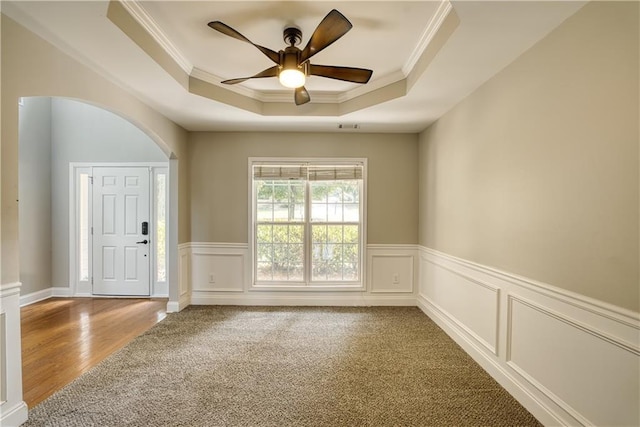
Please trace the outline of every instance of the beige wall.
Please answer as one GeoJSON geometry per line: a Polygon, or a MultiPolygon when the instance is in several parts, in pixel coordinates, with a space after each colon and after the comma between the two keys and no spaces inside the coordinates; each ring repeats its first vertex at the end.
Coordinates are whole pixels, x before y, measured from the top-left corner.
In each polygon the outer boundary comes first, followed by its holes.
{"type": "Polygon", "coordinates": [[[403,244],[417,244],[417,135],[413,134],[261,133],[190,133],[189,143],[191,219],[191,241],[248,243],[248,157],[363,157],[368,159],[368,243],[403,244]]]}
{"type": "MultiPolygon", "coordinates": [[[[1,37],[2,87],[1,154],[1,189],[2,271],[1,284],[19,282],[18,237],[18,98],[22,96],[57,96],[75,98],[93,103],[121,115],[142,129],[171,157],[185,159],[187,132],[149,107],[127,92],[71,58],[24,28],[2,14],[1,37]]],[[[179,241],[186,241],[189,228],[188,201],[181,196],[180,203],[179,241]]],[[[186,190],[186,165],[183,161],[180,165],[180,190],[186,190]]]]}
{"type": "Polygon", "coordinates": [[[518,274],[606,302],[637,311],[640,307],[639,246],[639,56],[638,3],[590,3],[420,135],[420,244],[453,255],[518,274]]]}

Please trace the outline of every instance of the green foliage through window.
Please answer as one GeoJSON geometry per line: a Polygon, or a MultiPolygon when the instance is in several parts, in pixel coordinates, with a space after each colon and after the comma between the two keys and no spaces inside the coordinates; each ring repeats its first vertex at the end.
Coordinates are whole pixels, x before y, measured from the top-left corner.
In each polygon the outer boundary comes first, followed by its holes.
{"type": "Polygon", "coordinates": [[[333,283],[356,282],[360,281],[361,225],[361,179],[325,180],[311,181],[297,177],[286,179],[268,179],[254,178],[254,197],[255,269],[257,282],[333,283]],[[309,271],[304,273],[308,265],[309,271]]]}

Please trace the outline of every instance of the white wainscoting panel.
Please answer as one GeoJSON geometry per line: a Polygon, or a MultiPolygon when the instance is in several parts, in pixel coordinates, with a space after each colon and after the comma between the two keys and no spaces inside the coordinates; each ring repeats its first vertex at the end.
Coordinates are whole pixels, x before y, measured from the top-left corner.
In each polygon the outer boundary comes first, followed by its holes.
{"type": "Polygon", "coordinates": [[[508,304],[507,362],[511,367],[546,395],[550,396],[584,425],[626,425],[631,421],[638,425],[639,420],[640,391],[638,387],[640,372],[639,351],[633,344],[599,331],[596,325],[586,325],[561,313],[550,310],[534,302],[510,294],[508,304]]]}
{"type": "Polygon", "coordinates": [[[460,259],[428,248],[420,247],[420,277],[418,306],[437,323],[517,399],[545,425],[579,425],[640,426],[640,314],[569,292],[549,285],[460,259]]]}
{"type": "Polygon", "coordinates": [[[0,313],[2,317],[0,336],[2,340],[2,355],[0,359],[1,366],[0,387],[1,392],[0,401],[0,426],[18,426],[27,420],[27,408],[22,395],[22,362],[21,349],[19,297],[21,284],[17,283],[0,284],[0,313]]]}
{"type": "Polygon", "coordinates": [[[417,270],[417,245],[372,245],[367,247],[367,263],[362,270],[365,274],[365,289],[359,288],[352,290],[337,289],[284,288],[272,289],[251,287],[252,273],[249,244],[203,242],[201,243],[189,243],[180,245],[180,289],[188,295],[190,304],[203,305],[252,305],[365,306],[381,305],[396,306],[415,306],[417,270]]]}
{"type": "Polygon", "coordinates": [[[191,288],[194,293],[202,291],[209,292],[242,292],[247,288],[246,273],[248,267],[248,245],[212,244],[191,245],[191,269],[191,288]]]}
{"type": "Polygon", "coordinates": [[[367,288],[372,293],[414,293],[414,284],[417,277],[417,264],[415,260],[417,257],[417,250],[415,245],[369,245],[367,248],[367,272],[368,284],[367,288]]]}
{"type": "Polygon", "coordinates": [[[189,247],[180,245],[182,246],[179,249],[179,291],[178,293],[181,298],[188,293],[191,288],[191,251],[189,247]]]}
{"type": "Polygon", "coordinates": [[[442,266],[427,258],[421,266],[421,295],[428,295],[428,299],[432,306],[447,317],[470,336],[492,353],[497,355],[498,343],[499,288],[486,282],[475,279],[463,273],[442,266]]]}

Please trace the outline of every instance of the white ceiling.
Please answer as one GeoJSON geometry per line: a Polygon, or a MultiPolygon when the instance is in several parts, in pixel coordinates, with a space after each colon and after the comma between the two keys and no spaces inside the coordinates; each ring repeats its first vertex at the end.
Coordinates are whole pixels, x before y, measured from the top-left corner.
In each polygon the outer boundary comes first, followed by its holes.
{"type": "MultiPolygon", "coordinates": [[[[404,96],[339,116],[315,116],[313,105],[303,106],[304,110],[289,109],[282,115],[265,116],[226,104],[224,99],[210,99],[190,93],[107,18],[108,1],[41,2],[2,1],[2,12],[137,96],[145,102],[188,130],[338,131],[337,123],[360,124],[359,132],[418,132],[422,130],[516,58],[580,8],[585,2],[531,1],[454,1],[450,3],[459,20],[457,28],[404,96]]],[[[249,76],[273,65],[265,56],[252,46],[216,32],[206,25],[209,21],[219,20],[234,28],[252,41],[276,51],[285,47],[281,31],[288,25],[298,26],[303,32],[302,48],[318,24],[331,9],[336,8],[354,24],[353,29],[334,44],[315,56],[312,63],[374,69],[372,80],[365,86],[317,77],[310,77],[306,86],[318,106],[325,95],[362,94],[406,77],[419,54],[423,52],[426,33],[433,26],[432,19],[444,9],[440,1],[256,1],[252,2],[230,1],[143,1],[133,5],[146,16],[146,24],[188,74],[207,74],[212,80],[249,76]]],[[[266,94],[293,96],[272,78],[247,81],[238,90],[248,96],[266,94]]]]}

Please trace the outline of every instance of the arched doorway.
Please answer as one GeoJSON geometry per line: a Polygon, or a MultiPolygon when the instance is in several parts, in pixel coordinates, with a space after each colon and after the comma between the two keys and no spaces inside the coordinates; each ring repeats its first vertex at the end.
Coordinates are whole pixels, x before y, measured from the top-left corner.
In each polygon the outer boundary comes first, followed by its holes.
{"type": "Polygon", "coordinates": [[[19,127],[19,213],[21,305],[52,296],[88,296],[100,294],[169,297],[169,266],[176,263],[169,259],[172,236],[176,235],[175,224],[170,217],[170,182],[171,166],[169,158],[145,132],[124,118],[105,109],[80,101],[63,98],[31,97],[21,99],[19,127]],[[142,260],[149,259],[146,291],[127,292],[126,288],[94,291],[95,277],[91,274],[108,259],[92,250],[93,204],[90,180],[94,170],[137,169],[138,176],[147,176],[147,217],[139,219],[147,223],[145,232],[150,243],[142,260]]]}

